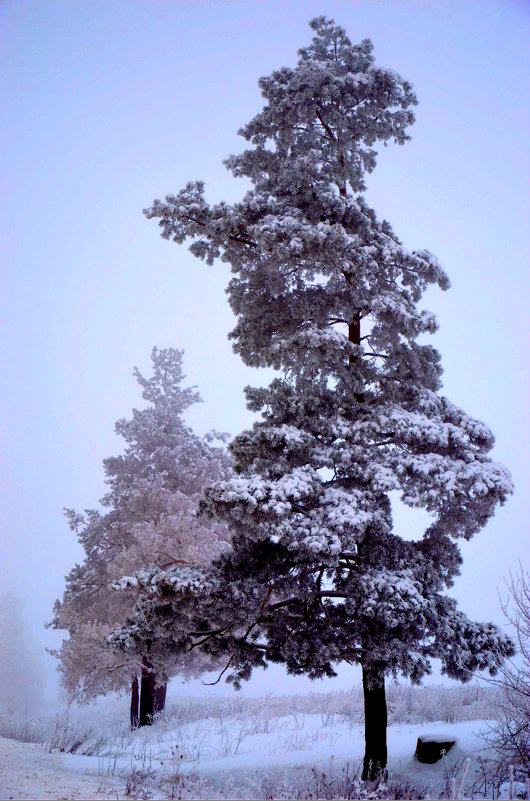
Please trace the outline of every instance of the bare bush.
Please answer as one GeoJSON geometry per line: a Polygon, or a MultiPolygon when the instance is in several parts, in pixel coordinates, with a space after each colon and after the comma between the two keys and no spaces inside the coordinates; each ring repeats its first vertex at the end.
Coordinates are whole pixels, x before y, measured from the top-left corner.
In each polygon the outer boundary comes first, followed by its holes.
{"type": "Polygon", "coordinates": [[[496,752],[498,763],[505,766],[512,765],[523,774],[530,774],[530,573],[521,570],[514,576],[510,576],[510,580],[507,584],[509,591],[509,599],[503,605],[504,614],[515,630],[519,654],[516,659],[506,663],[501,672],[501,677],[496,683],[500,691],[495,716],[496,721],[487,740],[496,752]]]}

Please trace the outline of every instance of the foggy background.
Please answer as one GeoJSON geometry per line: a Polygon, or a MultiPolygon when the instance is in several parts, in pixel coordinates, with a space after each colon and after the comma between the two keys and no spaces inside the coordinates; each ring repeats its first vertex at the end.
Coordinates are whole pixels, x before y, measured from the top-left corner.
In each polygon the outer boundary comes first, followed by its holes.
{"type": "MultiPolygon", "coordinates": [[[[353,43],[371,37],[377,64],[394,69],[414,84],[420,103],[410,143],[382,150],[366,196],[380,218],[386,217],[407,247],[434,251],[452,280],[451,291],[430,291],[423,304],[435,312],[442,328],[431,340],[443,356],[445,395],[491,427],[497,441],[493,456],[511,469],[517,492],[475,539],[463,545],[464,567],[452,593],[472,619],[503,621],[497,589],[505,596],[504,578],[528,558],[528,351],[528,278],[529,4],[520,0],[344,1],[313,0],[216,2],[167,0],[5,0],[0,7],[1,38],[2,263],[0,352],[3,459],[0,506],[2,518],[0,589],[25,600],[23,613],[31,643],[47,673],[46,694],[56,693],[54,660],[43,650],[58,645],[62,634],[42,628],[64,586],[64,576],[83,555],[63,517],[62,507],[91,508],[105,492],[101,459],[119,452],[122,444],[113,432],[114,422],[144,404],[132,374],[133,366],[149,371],[151,346],[184,348],[188,382],[197,384],[205,402],[187,416],[198,434],[212,427],[235,434],[252,422],[241,392],[246,384],[266,383],[271,375],[244,367],[225,339],[234,322],[225,298],[227,266],[205,267],[180,246],[160,240],[157,226],[140,213],[153,199],[178,190],[190,179],[205,179],[209,201],[238,199],[246,184],[230,177],[221,160],[245,146],[235,132],[263,106],[256,80],[273,70],[296,62],[296,50],[310,41],[309,18],[324,13],[344,26],[353,43]]],[[[277,667],[256,674],[243,693],[288,692],[348,688],[360,678],[353,668],[341,668],[338,679],[315,682],[289,676],[277,667]]],[[[397,513],[397,533],[419,532],[424,515],[397,513]]],[[[169,692],[234,693],[224,686],[180,685],[175,679],[169,692]]]]}

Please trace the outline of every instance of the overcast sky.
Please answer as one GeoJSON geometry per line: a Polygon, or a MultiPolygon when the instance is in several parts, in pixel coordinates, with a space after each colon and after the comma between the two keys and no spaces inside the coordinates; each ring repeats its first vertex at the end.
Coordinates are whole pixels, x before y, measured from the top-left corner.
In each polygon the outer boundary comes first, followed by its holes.
{"type": "MultiPolygon", "coordinates": [[[[233,323],[223,291],[229,277],[225,266],[205,267],[180,246],[160,240],[156,224],[140,213],[155,198],[180,189],[188,179],[205,179],[209,200],[236,200],[245,188],[222,167],[222,158],[244,146],[235,132],[262,107],[257,78],[296,61],[296,49],[310,42],[309,18],[324,13],[343,25],[354,42],[371,37],[377,64],[396,70],[414,85],[420,101],[410,143],[385,149],[369,182],[368,199],[380,217],[387,217],[406,246],[432,250],[453,280],[450,292],[430,291],[424,304],[437,314],[442,329],[432,340],[443,356],[445,395],[490,425],[498,440],[493,455],[512,470],[517,494],[464,550],[464,570],[453,591],[465,612],[476,619],[503,622],[496,590],[520,560],[528,565],[528,255],[529,30],[530,4],[521,0],[443,0],[279,1],[79,0],[4,0],[1,6],[1,137],[3,184],[1,401],[3,446],[1,592],[10,590],[24,598],[39,648],[57,643],[59,635],[41,629],[62,589],[64,576],[82,553],[62,517],[62,507],[93,508],[105,490],[101,461],[122,447],[112,431],[115,420],[143,403],[131,374],[134,365],[148,371],[151,346],[184,348],[186,372],[205,400],[188,418],[199,433],[213,427],[235,434],[252,421],[241,392],[246,384],[267,381],[267,376],[243,366],[225,338],[233,323]]],[[[288,679],[276,668],[254,680],[249,691],[305,691],[309,681],[288,679]]],[[[313,684],[313,690],[349,686],[356,676],[349,668],[336,681],[313,684]]],[[[396,515],[404,533],[422,523],[421,516],[396,515]]]]}

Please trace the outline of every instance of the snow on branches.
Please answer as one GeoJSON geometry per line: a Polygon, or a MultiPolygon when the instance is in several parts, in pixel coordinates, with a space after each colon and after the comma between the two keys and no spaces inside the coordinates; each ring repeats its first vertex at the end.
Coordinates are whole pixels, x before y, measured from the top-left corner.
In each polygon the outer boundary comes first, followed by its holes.
{"type": "MultiPolygon", "coordinates": [[[[208,568],[216,574],[217,590],[203,599],[199,591],[190,614],[188,634],[174,641],[229,656],[229,679],[237,684],[265,660],[284,662],[290,672],[332,676],[334,663],[345,660],[362,664],[369,692],[381,685],[385,674],[400,672],[418,682],[429,670],[430,657],[440,658],[447,673],[464,680],[477,668],[496,669],[514,646],[494,625],[470,622],[443,593],[458,573],[461,561],[456,539],[470,537],[483,527],[513,489],[509,472],[488,456],[494,440],[490,430],[440,394],[442,370],[438,351],[418,339],[437,330],[435,315],[417,305],[430,284],[447,290],[450,282],[435,256],[424,249],[408,252],[386,221],[380,221],[361,195],[365,174],[375,168],[377,143],[406,142],[416,100],[410,84],[393,71],[375,66],[369,40],[353,46],[342,28],[322,16],[311,21],[314,37],[294,68],[283,68],[260,81],[265,107],[240,132],[250,146],[225,162],[230,171],[249,180],[252,187],[238,203],[209,205],[202,182],[195,182],[145,210],[146,217],[158,219],[164,238],[188,244],[192,253],[212,265],[218,258],[231,266],[232,274],[227,293],[237,324],[230,335],[236,351],[247,365],[283,371],[267,388],[246,388],[248,407],[262,416],[230,444],[237,476],[207,488],[200,506],[204,515],[226,524],[232,532],[232,550],[208,568]],[[406,505],[427,509],[433,520],[421,538],[409,543],[393,534],[389,493],[395,491],[406,505]]],[[[181,580],[165,581],[163,595],[153,576],[124,631],[134,631],[135,643],[154,632],[167,637],[185,594],[181,580]]],[[[184,575],[184,568],[175,567],[172,576],[184,575]]]]}
{"type": "MultiPolygon", "coordinates": [[[[116,422],[116,432],[125,440],[125,450],[121,455],[104,459],[104,467],[109,491],[102,500],[105,511],[87,510],[83,515],[67,509],[66,515],[85,552],[84,562],[74,567],[66,578],[64,599],[55,603],[52,627],[68,630],[70,637],[55,654],[59,659],[63,682],[72,695],[86,701],[98,694],[126,688],[141,668],[142,653],[125,657],[107,646],[107,636],[114,627],[124,622],[134,607],[139,581],[134,578],[128,581],[121,578],[152,567],[155,571],[179,564],[204,564],[220,554],[227,546],[228,533],[222,525],[197,518],[194,513],[201,490],[211,482],[227,478],[231,473],[230,458],[215,432],[203,439],[193,433],[183,420],[184,411],[201,398],[194,387],[183,387],[182,350],[154,348],[152,352],[153,375],[146,379],[136,368],[134,372],[148,406],[141,410],[133,410],[132,417],[116,422]],[[117,583],[128,591],[116,592],[113,586],[117,583]]],[[[159,648],[157,665],[160,675],[166,678],[178,672],[205,669],[197,651],[194,659],[177,660],[172,653],[162,654],[159,648]]]]}

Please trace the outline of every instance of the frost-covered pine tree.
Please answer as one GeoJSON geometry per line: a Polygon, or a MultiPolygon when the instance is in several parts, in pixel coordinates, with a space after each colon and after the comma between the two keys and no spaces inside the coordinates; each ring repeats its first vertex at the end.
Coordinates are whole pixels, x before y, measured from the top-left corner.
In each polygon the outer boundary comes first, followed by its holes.
{"type": "Polygon", "coordinates": [[[165,636],[169,648],[198,648],[229,655],[229,679],[237,683],[267,661],[283,663],[291,674],[334,676],[334,666],[344,661],[361,665],[365,700],[365,778],[377,776],[387,766],[385,676],[399,673],[418,683],[429,670],[432,656],[441,660],[445,674],[466,681],[477,668],[494,672],[513,646],[494,624],[471,622],[444,593],[460,570],[459,541],[477,533],[513,489],[508,471],[488,457],[494,439],[489,429],[441,395],[440,355],[422,337],[437,330],[435,316],[418,307],[424,290],[433,283],[446,290],[450,282],[435,257],[425,250],[408,252],[386,221],[379,221],[362,196],[365,174],[375,167],[377,142],[405,143],[416,98],[410,85],[393,71],[375,66],[369,39],[353,46],[342,28],[322,16],[309,23],[315,34],[311,45],[299,51],[299,63],[260,80],[265,108],[239,132],[250,145],[225,163],[235,176],[245,177],[253,186],[239,203],[209,205],[199,181],[147,209],[148,218],[159,218],[163,237],[181,243],[191,239],[190,252],[211,264],[217,259],[230,264],[233,274],[227,293],[238,323],[231,335],[235,350],[248,366],[276,368],[282,374],[266,388],[247,388],[248,407],[262,417],[231,444],[237,476],[206,489],[202,510],[232,530],[232,550],[209,569],[177,568],[150,571],[138,577],[144,589],[132,620],[113,637],[124,650],[139,648],[147,637],[165,636]],[[428,510],[432,523],[406,540],[393,532],[390,493],[397,493],[406,506],[428,510]]]}
{"type": "Polygon", "coordinates": [[[146,643],[142,653],[133,658],[125,658],[108,648],[106,637],[111,629],[125,620],[135,603],[135,592],[117,593],[111,586],[124,575],[156,564],[162,567],[182,563],[205,564],[226,548],[227,532],[223,526],[196,518],[193,512],[201,492],[210,483],[230,476],[230,460],[225,448],[214,446],[215,432],[203,439],[193,433],[183,420],[184,411],[201,399],[195,389],[183,387],[182,350],[154,348],[152,354],[153,376],[145,379],[136,368],[134,372],[148,406],[141,410],[133,410],[132,418],[119,420],[114,428],[126,443],[124,454],[103,460],[109,491],[101,502],[106,511],[88,510],[82,515],[70,510],[66,511],[70,526],[77,535],[85,553],[84,561],[68,573],[63,600],[55,603],[52,627],[68,630],[70,636],[55,654],[59,659],[63,683],[71,694],[81,700],[88,700],[99,694],[131,688],[131,725],[149,723],[154,713],[164,708],[167,678],[179,672],[196,672],[212,665],[197,653],[176,661],[174,654],[161,654],[156,642],[146,643]],[[157,652],[158,673],[153,669],[151,651],[157,652]]]}

